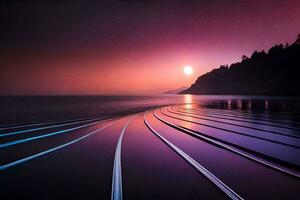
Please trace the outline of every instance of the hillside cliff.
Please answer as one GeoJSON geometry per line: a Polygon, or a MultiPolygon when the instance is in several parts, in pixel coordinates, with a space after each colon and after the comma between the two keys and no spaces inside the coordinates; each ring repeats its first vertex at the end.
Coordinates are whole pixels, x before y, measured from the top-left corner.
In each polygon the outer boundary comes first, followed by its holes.
{"type": "Polygon", "coordinates": [[[284,47],[282,44],[276,45],[269,49],[267,53],[263,51],[259,52],[255,51],[250,58],[243,56],[241,62],[235,63],[228,66],[221,66],[217,69],[215,69],[199,77],[193,85],[187,89],[179,93],[182,94],[210,94],[223,95],[227,94],[236,95],[279,95],[300,96],[300,78],[298,73],[300,68],[300,33],[296,41],[296,42],[291,45],[287,44],[284,47]]]}

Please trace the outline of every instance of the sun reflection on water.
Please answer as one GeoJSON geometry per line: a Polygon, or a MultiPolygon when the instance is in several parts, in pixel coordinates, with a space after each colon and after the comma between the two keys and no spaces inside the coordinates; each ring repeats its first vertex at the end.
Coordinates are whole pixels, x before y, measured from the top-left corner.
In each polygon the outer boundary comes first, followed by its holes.
{"type": "Polygon", "coordinates": [[[193,98],[193,96],[189,94],[185,94],[184,97],[183,101],[184,101],[185,106],[183,107],[190,109],[192,108],[193,98]]]}

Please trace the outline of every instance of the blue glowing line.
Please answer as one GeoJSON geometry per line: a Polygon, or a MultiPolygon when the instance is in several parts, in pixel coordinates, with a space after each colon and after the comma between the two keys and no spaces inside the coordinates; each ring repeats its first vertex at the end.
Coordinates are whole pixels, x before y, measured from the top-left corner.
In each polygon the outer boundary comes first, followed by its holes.
{"type": "Polygon", "coordinates": [[[33,128],[34,129],[29,129],[13,132],[0,134],[0,137],[3,137],[12,135],[16,135],[18,134],[30,132],[39,130],[43,130],[47,129],[60,127],[70,125],[77,124],[90,121],[97,120],[99,119],[90,119],[88,120],[78,121],[74,122],[66,123],[55,125],[43,127],[33,128]]]}
{"type": "Polygon", "coordinates": [[[33,137],[17,140],[5,143],[0,144],[0,148],[2,148],[15,145],[26,142],[39,139],[63,133],[68,132],[82,128],[89,126],[105,121],[106,120],[102,120],[100,121],[99,121],[83,125],[75,127],[69,129],[65,129],[63,130],[50,133],[33,137]]]}
{"type": "MultiPolygon", "coordinates": [[[[4,128],[0,128],[0,130],[5,130],[12,129],[21,128],[34,126],[43,125],[53,124],[58,123],[62,123],[74,121],[77,121],[91,119],[89,118],[79,118],[81,119],[65,120],[60,121],[46,122],[40,123],[24,124],[23,125],[21,124],[13,126],[5,125],[1,125],[0,127],[2,127],[4,128]],[[10,126],[8,127],[3,127],[4,126],[10,126]]],[[[96,119],[95,117],[94,119],[96,119]]]]}
{"type": "Polygon", "coordinates": [[[78,138],[69,142],[55,147],[30,156],[24,158],[19,160],[17,160],[13,162],[0,166],[0,170],[4,170],[11,167],[18,165],[31,160],[39,157],[50,153],[63,148],[77,142],[102,130],[114,124],[116,122],[113,122],[109,124],[94,131],[88,134],[78,138]]]}

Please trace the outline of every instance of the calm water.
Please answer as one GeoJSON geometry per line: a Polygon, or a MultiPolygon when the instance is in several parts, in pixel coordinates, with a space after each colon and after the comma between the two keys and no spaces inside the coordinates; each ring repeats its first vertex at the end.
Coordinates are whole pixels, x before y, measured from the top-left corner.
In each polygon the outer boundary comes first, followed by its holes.
{"type": "Polygon", "coordinates": [[[67,119],[80,118],[84,117],[105,116],[115,114],[134,112],[140,111],[154,107],[163,105],[189,103],[196,103],[201,107],[213,109],[219,109],[232,110],[255,115],[264,113],[266,115],[270,114],[279,115],[282,117],[287,117],[291,120],[299,120],[300,110],[300,98],[276,97],[242,96],[217,96],[173,95],[161,95],[159,96],[4,96],[0,97],[0,124],[13,123],[20,123],[67,119]]]}
{"type": "Polygon", "coordinates": [[[299,175],[300,167],[300,99],[279,97],[166,95],[159,96],[29,96],[1,97],[0,112],[0,146],[0,166],[10,166],[0,171],[0,193],[13,199],[72,199],[76,198],[91,199],[111,199],[113,170],[121,169],[121,165],[115,168],[115,159],[121,134],[125,133],[119,152],[122,152],[122,172],[124,195],[125,199],[223,199],[227,196],[191,164],[197,162],[234,191],[246,199],[295,199],[300,189],[299,175]],[[6,127],[5,124],[14,124],[75,119],[137,112],[152,109],[144,115],[128,116],[99,124],[81,121],[61,126],[43,125],[35,125],[28,127],[6,127]],[[182,152],[190,156],[194,160],[181,158],[182,152]],[[101,127],[112,122],[111,126],[95,133],[101,127]],[[166,140],[181,151],[171,149],[166,140]],[[94,124],[83,128],[75,129],[90,123],[94,124]],[[62,145],[68,145],[58,149],[62,145]]]}

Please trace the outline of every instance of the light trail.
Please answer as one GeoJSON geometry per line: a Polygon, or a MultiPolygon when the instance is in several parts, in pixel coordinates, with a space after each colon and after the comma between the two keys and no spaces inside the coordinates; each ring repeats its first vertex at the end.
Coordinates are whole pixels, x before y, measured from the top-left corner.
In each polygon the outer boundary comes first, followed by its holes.
{"type": "Polygon", "coordinates": [[[75,143],[100,131],[114,124],[116,122],[113,122],[109,124],[85,135],[76,139],[61,145],[55,147],[41,152],[24,158],[20,159],[4,165],[0,166],[0,171],[1,171],[14,166],[19,165],[21,164],[29,161],[42,156],[58,150],[68,146],[75,143]]]}
{"type": "Polygon", "coordinates": [[[228,145],[222,142],[206,136],[205,134],[201,134],[198,132],[196,133],[191,130],[171,123],[159,117],[156,113],[156,111],[154,111],[154,115],[157,119],[166,124],[184,133],[188,134],[192,136],[200,139],[206,142],[211,144],[229,151],[258,163],[276,170],[281,172],[292,176],[298,178],[300,178],[300,173],[297,171],[292,170],[288,168],[283,167],[264,159],[257,157],[246,152],[238,149],[230,145],[228,145]]]}
{"type": "Polygon", "coordinates": [[[130,118],[123,128],[121,133],[119,137],[115,153],[113,169],[112,185],[111,200],[121,200],[123,199],[122,188],[122,179],[121,160],[121,156],[122,140],[126,130],[128,126],[134,118],[138,116],[140,114],[137,114],[130,118]]]}
{"type": "Polygon", "coordinates": [[[220,119],[222,120],[231,121],[229,122],[222,121],[211,119],[209,119],[214,117],[207,118],[205,118],[209,116],[204,117],[200,117],[200,116],[204,116],[206,115],[199,114],[197,115],[186,112],[176,110],[171,107],[171,111],[168,107],[167,110],[168,112],[184,116],[186,116],[198,119],[210,121],[220,123],[231,125],[239,127],[247,128],[260,131],[267,132],[275,134],[287,136],[289,137],[300,138],[300,136],[292,135],[279,132],[268,130],[260,128],[258,128],[251,126],[244,125],[236,123],[231,123],[237,121],[233,119],[232,120],[224,119],[220,119]]]}
{"type": "Polygon", "coordinates": [[[100,120],[104,118],[99,118],[101,119],[92,119],[79,121],[67,123],[60,124],[49,126],[41,127],[30,129],[23,130],[7,133],[0,134],[0,137],[10,136],[13,135],[17,135],[23,133],[31,132],[39,130],[45,130],[47,129],[61,127],[71,125],[87,122],[91,121],[100,120]]]}
{"type": "Polygon", "coordinates": [[[188,155],[183,151],[173,144],[168,140],[162,136],[150,126],[146,119],[146,113],[144,116],[144,121],[147,127],[160,139],[178,154],[183,158],[190,164],[207,178],[216,186],[229,197],[232,199],[236,200],[240,200],[243,199],[242,197],[235,192],[228,186],[224,183],[208,170],[188,155]]]}
{"type": "MultiPolygon", "coordinates": [[[[0,144],[0,149],[3,148],[19,144],[35,140],[52,136],[60,134],[65,133],[76,130],[90,126],[106,121],[106,120],[101,120],[96,122],[95,122],[79,126],[71,128],[58,131],[57,131],[50,133],[42,135],[32,137],[18,140],[13,141],[0,144]]],[[[107,119],[107,120],[111,120],[112,119],[107,119]]]]}
{"type": "Polygon", "coordinates": [[[228,129],[227,129],[220,127],[214,126],[207,124],[196,122],[191,120],[183,119],[179,117],[172,116],[168,114],[164,113],[166,112],[161,111],[162,114],[166,116],[174,119],[191,123],[196,124],[201,126],[205,126],[211,128],[221,130],[230,133],[243,136],[252,138],[269,142],[274,143],[291,147],[295,148],[300,149],[300,146],[295,145],[291,144],[284,143],[276,140],[265,138],[258,136],[253,135],[246,133],[239,132],[228,129]]]}

